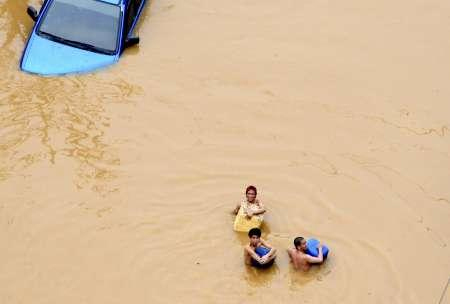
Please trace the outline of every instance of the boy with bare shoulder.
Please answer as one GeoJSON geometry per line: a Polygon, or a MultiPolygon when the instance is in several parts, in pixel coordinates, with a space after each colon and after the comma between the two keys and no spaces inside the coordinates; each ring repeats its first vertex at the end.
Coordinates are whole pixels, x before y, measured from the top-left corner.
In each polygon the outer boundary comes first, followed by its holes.
{"type": "Polygon", "coordinates": [[[244,250],[244,254],[245,264],[260,268],[265,268],[270,266],[273,264],[276,257],[276,249],[271,246],[271,245],[261,238],[261,230],[258,228],[252,228],[248,233],[250,244],[246,245],[244,250]]]}
{"type": "Polygon", "coordinates": [[[310,255],[306,253],[307,245],[306,240],[302,237],[298,237],[294,239],[294,244],[295,248],[289,249],[287,250],[290,258],[292,261],[295,269],[299,270],[308,271],[310,268],[311,264],[319,264],[323,262],[323,257],[322,246],[320,243],[318,246],[318,256],[316,257],[310,255]]]}

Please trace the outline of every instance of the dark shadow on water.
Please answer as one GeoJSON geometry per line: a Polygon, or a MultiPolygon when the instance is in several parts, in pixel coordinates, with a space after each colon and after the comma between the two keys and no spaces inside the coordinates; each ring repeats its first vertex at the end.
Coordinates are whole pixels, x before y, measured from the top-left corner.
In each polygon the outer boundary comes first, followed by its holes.
{"type": "Polygon", "coordinates": [[[290,262],[289,269],[289,283],[292,290],[300,289],[304,286],[310,283],[319,281],[323,281],[327,275],[329,275],[332,271],[326,261],[324,264],[311,266],[310,271],[305,271],[297,270],[293,267],[292,262],[290,262]]]}
{"type": "Polygon", "coordinates": [[[272,281],[275,276],[279,275],[280,271],[275,260],[275,263],[269,268],[265,269],[261,269],[246,265],[245,268],[244,278],[251,287],[266,287],[270,286],[272,281]]]}
{"type": "Polygon", "coordinates": [[[290,263],[289,268],[289,276],[290,286],[293,290],[294,289],[301,287],[313,281],[317,280],[318,275],[320,271],[318,267],[312,267],[309,271],[305,272],[306,271],[297,270],[293,267],[292,263],[290,263]]]}

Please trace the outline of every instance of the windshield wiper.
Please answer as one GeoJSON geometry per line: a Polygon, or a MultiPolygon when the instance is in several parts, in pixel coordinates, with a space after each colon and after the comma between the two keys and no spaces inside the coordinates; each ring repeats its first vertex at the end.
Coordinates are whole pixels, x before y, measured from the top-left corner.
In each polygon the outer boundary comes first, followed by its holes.
{"type": "Polygon", "coordinates": [[[115,54],[113,53],[115,52],[105,49],[89,44],[77,41],[75,41],[63,38],[47,32],[41,31],[39,31],[38,34],[45,37],[50,39],[51,40],[65,44],[71,46],[85,50],[93,51],[99,53],[111,55],[115,54]]]}

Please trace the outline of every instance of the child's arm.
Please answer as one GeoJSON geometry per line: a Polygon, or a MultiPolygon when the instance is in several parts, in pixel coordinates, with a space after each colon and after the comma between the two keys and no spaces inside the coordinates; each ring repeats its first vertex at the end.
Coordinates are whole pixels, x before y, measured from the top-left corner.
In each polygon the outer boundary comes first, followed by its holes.
{"type": "Polygon", "coordinates": [[[293,249],[289,248],[288,250],[287,248],[287,252],[294,266],[294,268],[296,268],[297,270],[298,266],[297,260],[294,256],[295,249],[293,249]]]}
{"type": "Polygon", "coordinates": [[[244,258],[245,264],[250,265],[251,265],[251,257],[249,253],[247,252],[247,248],[244,248],[244,258]]]}
{"type": "Polygon", "coordinates": [[[241,204],[237,204],[234,210],[233,209],[233,214],[237,215],[241,206],[241,204]]]}
{"type": "Polygon", "coordinates": [[[319,252],[318,257],[314,257],[310,255],[307,254],[306,257],[306,259],[309,263],[314,264],[318,263],[322,263],[323,261],[322,245],[320,245],[318,246],[318,250],[319,252]]]}
{"type": "Polygon", "coordinates": [[[264,257],[268,257],[274,255],[276,253],[276,249],[271,245],[265,241],[261,238],[261,245],[271,250],[265,255],[264,256],[264,257]]]}
{"type": "Polygon", "coordinates": [[[252,212],[251,214],[253,215],[257,215],[262,214],[266,212],[266,210],[263,204],[258,200],[257,203],[259,207],[258,210],[252,212]]]}
{"type": "Polygon", "coordinates": [[[256,253],[248,244],[245,248],[246,251],[248,255],[259,263],[262,264],[264,262],[262,258],[257,254],[256,253]]]}

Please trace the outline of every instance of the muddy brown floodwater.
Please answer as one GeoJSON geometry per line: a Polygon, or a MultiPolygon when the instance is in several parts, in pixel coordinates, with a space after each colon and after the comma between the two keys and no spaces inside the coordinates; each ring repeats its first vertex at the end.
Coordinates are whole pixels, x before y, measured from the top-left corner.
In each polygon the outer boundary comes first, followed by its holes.
{"type": "Polygon", "coordinates": [[[97,303],[408,303],[425,304],[438,302],[450,275],[450,0],[385,0],[369,1],[281,0],[277,1],[155,0],[146,9],[139,26],[140,46],[126,51],[119,64],[92,74],[47,79],[19,72],[18,62],[32,23],[26,12],[27,0],[0,0],[0,304],[97,303]],[[231,210],[242,197],[247,184],[255,184],[268,211],[263,235],[281,251],[275,267],[265,272],[243,266],[242,247],[247,237],[233,232],[231,210]],[[328,263],[306,274],[294,272],[284,251],[297,235],[318,237],[332,249],[328,263]]]}

